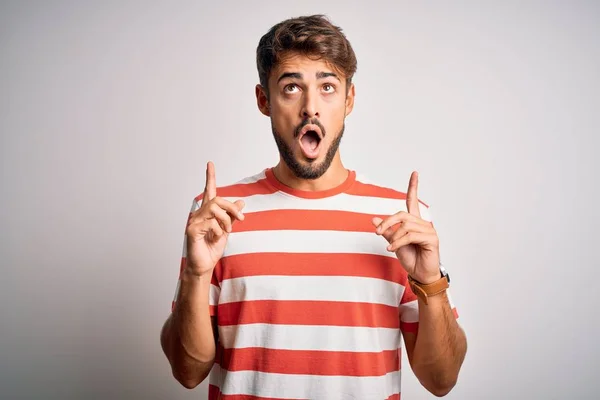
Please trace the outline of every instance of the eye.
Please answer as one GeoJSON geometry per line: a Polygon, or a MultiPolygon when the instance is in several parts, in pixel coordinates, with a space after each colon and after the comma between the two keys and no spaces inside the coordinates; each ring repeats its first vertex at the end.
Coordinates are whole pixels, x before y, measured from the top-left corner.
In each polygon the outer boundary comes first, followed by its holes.
{"type": "Polygon", "coordinates": [[[323,88],[326,93],[331,93],[335,92],[335,86],[329,83],[327,83],[323,85],[323,88]]]}
{"type": "Polygon", "coordinates": [[[289,84],[284,87],[284,92],[287,93],[291,94],[292,93],[296,93],[298,90],[298,86],[295,84],[289,84]]]}

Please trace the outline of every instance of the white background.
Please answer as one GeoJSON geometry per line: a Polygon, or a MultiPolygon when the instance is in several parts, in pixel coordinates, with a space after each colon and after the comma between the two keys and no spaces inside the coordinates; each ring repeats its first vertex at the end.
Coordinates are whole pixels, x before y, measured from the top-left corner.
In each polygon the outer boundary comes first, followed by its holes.
{"type": "MultiPolygon", "coordinates": [[[[193,197],[204,189],[204,166],[209,159],[215,161],[218,185],[226,185],[277,163],[278,155],[267,120],[255,106],[254,86],[258,81],[254,57],[259,38],[275,23],[292,16],[324,12],[345,31],[358,56],[356,104],[340,148],[346,166],[403,191],[412,170],[420,171],[420,197],[431,205],[441,242],[442,258],[452,277],[453,293],[470,346],[458,384],[447,399],[592,399],[600,365],[598,305],[598,162],[594,155],[598,145],[600,100],[600,6],[594,2],[338,2],[311,1],[297,2],[139,2],[11,1],[0,5],[0,228],[0,398],[77,399],[204,399],[206,383],[190,392],[175,381],[159,345],[159,331],[169,312],[179,267],[185,221],[193,197]]],[[[402,399],[431,398],[417,382],[405,361],[402,399]]]]}

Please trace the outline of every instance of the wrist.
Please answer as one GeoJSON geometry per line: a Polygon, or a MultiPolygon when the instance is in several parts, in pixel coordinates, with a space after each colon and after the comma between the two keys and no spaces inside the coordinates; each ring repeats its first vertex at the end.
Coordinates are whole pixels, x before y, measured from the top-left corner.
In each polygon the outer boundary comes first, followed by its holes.
{"type": "Polygon", "coordinates": [[[409,273],[409,276],[412,280],[418,284],[423,285],[428,285],[433,283],[437,281],[441,278],[443,277],[443,275],[439,269],[438,272],[431,275],[424,276],[410,275],[409,273]]]}
{"type": "Polygon", "coordinates": [[[429,304],[429,300],[444,294],[449,286],[449,279],[447,275],[440,273],[440,277],[433,281],[428,283],[423,283],[416,280],[409,275],[408,280],[410,287],[413,293],[425,304],[429,304]]]}
{"type": "Polygon", "coordinates": [[[210,283],[212,279],[212,275],[215,268],[211,268],[210,270],[202,272],[198,272],[192,268],[188,267],[184,268],[182,275],[182,280],[204,282],[210,283]]]}

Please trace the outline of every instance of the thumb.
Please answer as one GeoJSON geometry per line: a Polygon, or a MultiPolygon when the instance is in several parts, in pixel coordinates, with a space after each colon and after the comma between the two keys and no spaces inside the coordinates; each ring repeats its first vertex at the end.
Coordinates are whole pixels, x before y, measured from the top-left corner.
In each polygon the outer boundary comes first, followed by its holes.
{"type": "Polygon", "coordinates": [[[372,224],[376,227],[380,225],[383,220],[383,219],[378,217],[374,217],[371,222],[372,222],[372,224]]]}

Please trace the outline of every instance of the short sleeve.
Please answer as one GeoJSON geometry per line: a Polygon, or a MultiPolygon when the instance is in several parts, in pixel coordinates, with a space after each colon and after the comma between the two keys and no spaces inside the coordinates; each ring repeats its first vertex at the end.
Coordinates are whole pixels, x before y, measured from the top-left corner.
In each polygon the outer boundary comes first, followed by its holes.
{"type": "Polygon", "coordinates": [[[419,314],[417,297],[412,291],[408,283],[408,279],[406,276],[402,283],[404,287],[404,291],[399,304],[400,328],[403,333],[417,333],[418,329],[419,314]]]}
{"type": "MultiPolygon", "coordinates": [[[[174,295],[171,306],[171,312],[175,310],[177,299],[179,293],[181,282],[181,277],[183,272],[187,265],[187,238],[184,230],[182,254],[179,267],[179,272],[174,295]]],[[[216,315],[217,306],[220,293],[220,287],[215,273],[213,273],[211,281],[209,297],[209,310],[211,317],[216,315]]],[[[193,200],[186,222],[186,227],[193,212],[195,212],[199,207],[198,201],[202,198],[199,196],[193,200]]],[[[215,272],[220,267],[220,260],[214,270],[215,272]]]]}

